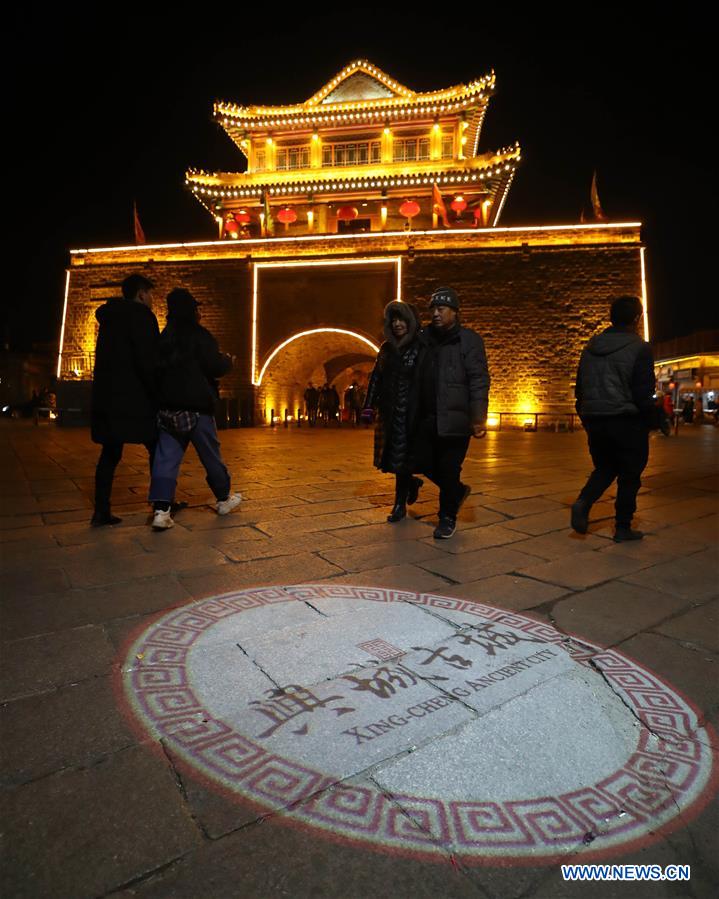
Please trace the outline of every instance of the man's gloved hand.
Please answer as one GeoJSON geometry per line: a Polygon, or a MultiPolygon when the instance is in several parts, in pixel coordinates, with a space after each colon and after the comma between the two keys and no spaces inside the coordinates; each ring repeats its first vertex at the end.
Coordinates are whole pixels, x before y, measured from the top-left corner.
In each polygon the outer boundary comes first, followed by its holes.
{"type": "Polygon", "coordinates": [[[480,439],[485,437],[487,432],[485,424],[477,422],[472,424],[473,437],[480,439]]]}
{"type": "Polygon", "coordinates": [[[360,417],[361,422],[365,424],[372,424],[374,420],[375,412],[371,407],[367,407],[362,410],[360,417]]]}

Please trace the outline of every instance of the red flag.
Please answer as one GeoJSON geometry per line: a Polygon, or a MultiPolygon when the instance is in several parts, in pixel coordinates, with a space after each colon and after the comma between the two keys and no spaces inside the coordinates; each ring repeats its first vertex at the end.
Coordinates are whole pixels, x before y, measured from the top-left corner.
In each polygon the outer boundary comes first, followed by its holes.
{"type": "Polygon", "coordinates": [[[595,220],[599,222],[606,222],[608,220],[603,211],[599,199],[597,185],[597,175],[595,170],[593,176],[591,190],[591,199],[595,220]]]}
{"type": "Polygon", "coordinates": [[[449,227],[448,216],[445,204],[436,183],[433,183],[433,212],[441,217],[445,227],[449,227]]]}
{"type": "Polygon", "coordinates": [[[135,244],[146,244],[146,239],[145,234],[140,222],[136,204],[134,200],[133,203],[134,234],[135,244]]]}

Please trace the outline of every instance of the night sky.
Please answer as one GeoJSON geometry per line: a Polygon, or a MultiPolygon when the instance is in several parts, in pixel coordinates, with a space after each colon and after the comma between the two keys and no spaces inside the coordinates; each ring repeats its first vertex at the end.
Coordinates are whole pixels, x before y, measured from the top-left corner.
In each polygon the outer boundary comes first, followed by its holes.
{"type": "Polygon", "coordinates": [[[495,68],[498,84],[480,138],[480,153],[520,140],[523,156],[500,225],[577,223],[582,205],[588,206],[592,172],[597,169],[600,199],[610,221],[641,221],[648,250],[649,300],[653,338],[664,339],[719,325],[710,274],[713,233],[713,146],[708,133],[716,104],[710,92],[711,39],[677,20],[626,22],[618,15],[591,23],[550,15],[532,22],[515,7],[494,7],[474,19],[451,5],[446,20],[414,14],[409,4],[394,14],[372,6],[356,7],[358,21],[335,18],[295,21],[270,12],[263,20],[225,4],[212,4],[191,17],[134,15],[128,6],[112,10],[124,20],[108,24],[88,13],[15,20],[15,33],[7,36],[26,57],[14,76],[15,126],[8,132],[17,143],[7,194],[6,216],[21,218],[14,232],[24,273],[8,302],[2,329],[12,348],[27,348],[34,341],[58,341],[69,248],[132,244],[132,202],[135,197],[148,242],[214,239],[217,229],[207,213],[184,187],[184,169],[240,170],[244,158],[210,117],[214,99],[248,103],[283,104],[304,101],[354,58],[367,58],[412,90],[425,91],[472,80],[495,68]]]}

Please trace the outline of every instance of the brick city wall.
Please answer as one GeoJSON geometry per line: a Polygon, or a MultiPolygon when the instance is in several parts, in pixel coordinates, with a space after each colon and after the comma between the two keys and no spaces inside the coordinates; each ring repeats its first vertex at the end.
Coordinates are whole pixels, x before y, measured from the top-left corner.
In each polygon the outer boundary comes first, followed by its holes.
{"type": "MultiPolygon", "coordinates": [[[[586,340],[606,324],[609,300],[622,293],[642,294],[639,241],[564,245],[553,242],[509,246],[495,245],[432,250],[425,247],[402,253],[402,298],[417,303],[426,321],[427,299],[437,285],[455,286],[461,297],[463,323],[476,329],[486,341],[492,379],[490,410],[498,412],[571,412],[573,408],[573,381],[579,355],[586,340]]],[[[223,379],[223,396],[236,397],[245,407],[254,392],[250,382],[252,295],[252,267],[249,257],[124,261],[106,262],[106,255],[99,264],[89,257],[72,267],[63,352],[63,377],[73,377],[72,368],[78,368],[81,378],[88,378],[96,333],[95,310],[108,296],[117,295],[120,282],[129,272],[140,271],[156,281],[155,311],[162,327],[164,320],[164,297],[173,286],[187,286],[202,303],[203,322],[217,337],[223,350],[236,354],[239,360],[232,374],[223,379]]],[[[336,295],[334,320],[322,323],[342,327],[351,320],[353,328],[380,342],[381,330],[376,296],[358,313],[356,297],[351,299],[352,309],[343,309],[343,294],[336,295]]],[[[339,244],[317,240],[311,247],[313,259],[325,250],[336,256],[339,244]]],[[[264,420],[265,389],[256,398],[258,421],[264,420]]],[[[307,327],[317,324],[311,304],[307,307],[307,327]]],[[[278,344],[284,335],[274,319],[272,330],[278,344]]],[[[293,398],[302,379],[298,371],[292,385],[293,398]]],[[[302,317],[293,316],[292,328],[302,327],[302,317]]],[[[342,351],[350,353],[359,348],[350,341],[342,351]]],[[[260,366],[267,351],[261,347],[260,366]]],[[[278,389],[276,377],[270,382],[278,389]]]]}

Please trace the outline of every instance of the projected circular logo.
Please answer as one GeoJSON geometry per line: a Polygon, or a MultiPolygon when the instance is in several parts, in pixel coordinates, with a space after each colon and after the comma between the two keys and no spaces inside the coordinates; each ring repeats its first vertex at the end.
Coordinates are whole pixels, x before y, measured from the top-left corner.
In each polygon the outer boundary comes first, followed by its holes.
{"type": "Polygon", "coordinates": [[[341,585],[299,586],[247,590],[202,600],[164,614],[133,640],[120,675],[133,717],[187,766],[221,789],[278,814],[276,818],[364,844],[446,859],[448,852],[463,860],[545,861],[583,847],[588,854],[618,850],[681,822],[704,805],[713,785],[711,741],[692,706],[669,685],[622,654],[571,638],[532,618],[478,603],[435,595],[341,585]]]}

